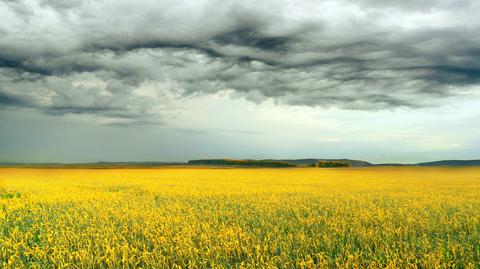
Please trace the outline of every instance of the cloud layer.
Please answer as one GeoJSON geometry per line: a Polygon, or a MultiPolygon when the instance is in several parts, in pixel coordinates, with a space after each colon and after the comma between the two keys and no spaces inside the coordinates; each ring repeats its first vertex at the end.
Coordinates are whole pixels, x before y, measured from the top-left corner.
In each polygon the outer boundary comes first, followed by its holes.
{"type": "Polygon", "coordinates": [[[227,92],[233,97],[242,97],[255,102],[271,99],[287,105],[327,106],[363,110],[375,110],[402,107],[416,108],[440,104],[452,96],[477,92],[480,81],[480,22],[477,18],[480,8],[478,1],[457,0],[403,1],[352,0],[332,1],[243,1],[197,0],[193,1],[59,0],[1,0],[0,8],[0,108],[32,108],[51,115],[76,114],[91,114],[110,119],[115,123],[162,122],[162,117],[174,115],[181,99],[210,93],[227,92]]]}

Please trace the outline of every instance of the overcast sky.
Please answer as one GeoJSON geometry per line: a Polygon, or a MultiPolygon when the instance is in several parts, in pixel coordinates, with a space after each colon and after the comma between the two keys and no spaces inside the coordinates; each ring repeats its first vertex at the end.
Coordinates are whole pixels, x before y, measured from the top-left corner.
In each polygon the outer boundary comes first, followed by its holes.
{"type": "Polygon", "coordinates": [[[480,18],[480,1],[471,0],[334,0],[265,0],[261,1],[195,0],[190,1],[150,0],[0,0],[0,162],[181,161],[196,158],[228,157],[233,158],[351,158],[377,162],[412,162],[445,159],[480,159],[480,18]]]}

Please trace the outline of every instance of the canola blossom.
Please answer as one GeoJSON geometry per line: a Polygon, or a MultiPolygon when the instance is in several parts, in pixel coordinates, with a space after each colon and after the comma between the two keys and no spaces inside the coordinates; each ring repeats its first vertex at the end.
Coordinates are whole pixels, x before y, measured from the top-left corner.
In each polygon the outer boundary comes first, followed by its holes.
{"type": "Polygon", "coordinates": [[[0,168],[0,268],[365,268],[478,268],[480,263],[480,168],[455,168],[389,167],[320,169],[316,168],[286,168],[282,169],[165,167],[160,168],[77,169],[53,168],[0,168]]]}

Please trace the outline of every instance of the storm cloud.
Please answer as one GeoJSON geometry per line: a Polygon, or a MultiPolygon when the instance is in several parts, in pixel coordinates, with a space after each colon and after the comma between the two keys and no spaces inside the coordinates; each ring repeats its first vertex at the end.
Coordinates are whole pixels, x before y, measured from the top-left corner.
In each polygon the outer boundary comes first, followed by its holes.
{"type": "Polygon", "coordinates": [[[197,0],[193,1],[57,0],[1,0],[0,8],[0,109],[30,108],[52,115],[75,114],[92,114],[116,120],[111,124],[126,124],[138,122],[162,122],[162,117],[172,116],[179,109],[178,102],[185,98],[220,92],[259,103],[269,99],[285,105],[335,107],[360,110],[381,110],[402,107],[418,108],[438,105],[456,95],[477,92],[480,81],[480,14],[480,2],[467,0],[407,1],[346,0],[340,1],[243,1],[197,0]]]}

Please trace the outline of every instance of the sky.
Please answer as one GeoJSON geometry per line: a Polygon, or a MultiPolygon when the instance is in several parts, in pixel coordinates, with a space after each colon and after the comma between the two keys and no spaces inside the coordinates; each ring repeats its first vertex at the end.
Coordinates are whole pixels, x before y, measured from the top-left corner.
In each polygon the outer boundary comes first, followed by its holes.
{"type": "Polygon", "coordinates": [[[375,163],[398,162],[408,163],[446,159],[480,159],[480,2],[473,0],[323,0],[266,0],[260,1],[188,0],[0,0],[0,162],[183,161],[199,158],[345,158],[367,160],[375,163]]]}

